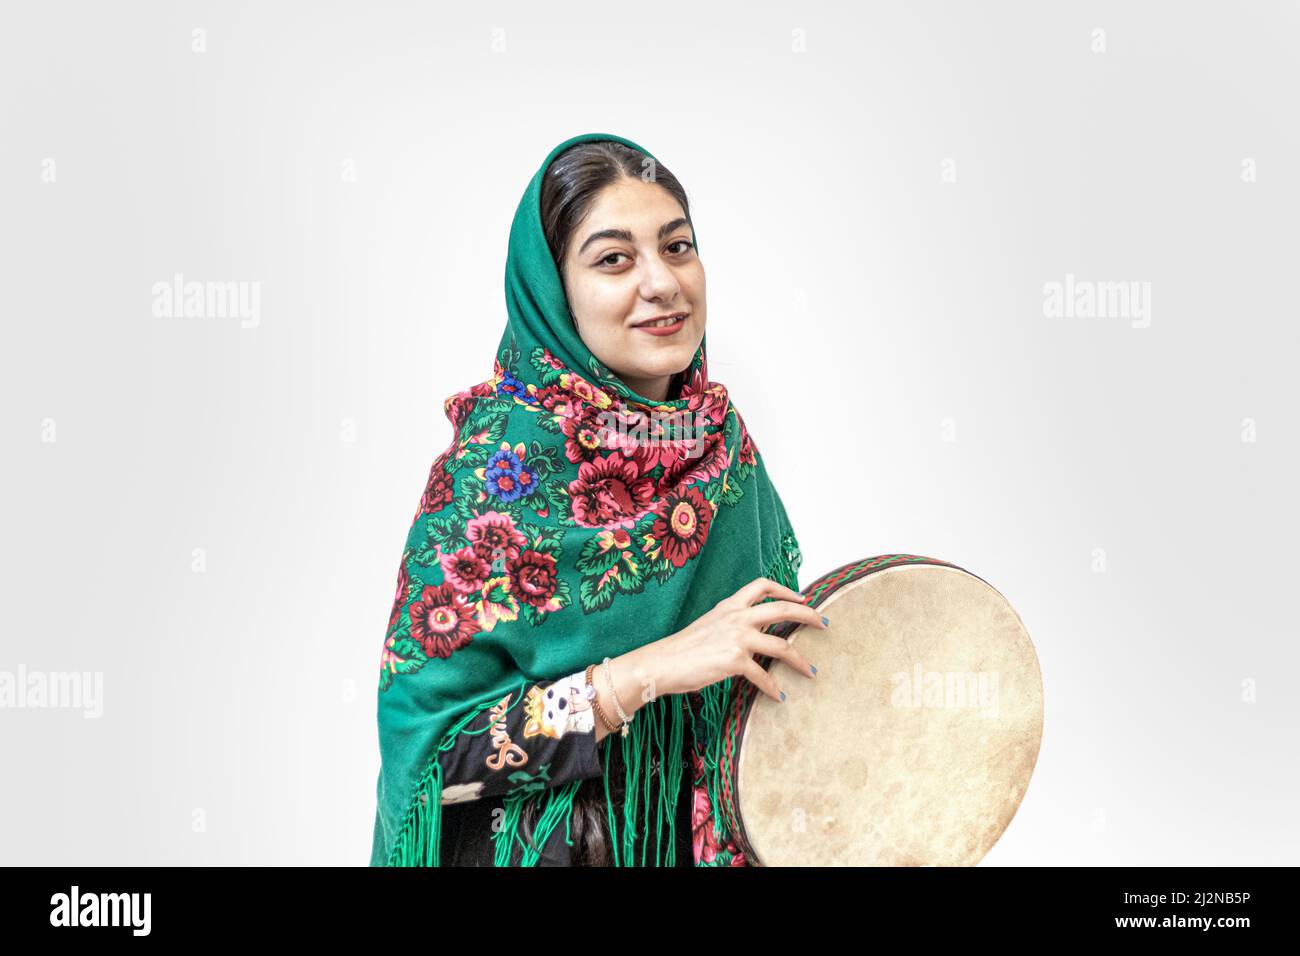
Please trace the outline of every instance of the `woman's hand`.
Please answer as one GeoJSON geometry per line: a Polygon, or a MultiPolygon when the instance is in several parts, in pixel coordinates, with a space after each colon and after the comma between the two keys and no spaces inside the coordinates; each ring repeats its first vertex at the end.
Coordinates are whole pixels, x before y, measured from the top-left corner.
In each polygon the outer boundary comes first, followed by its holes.
{"type": "Polygon", "coordinates": [[[638,672],[650,675],[655,697],[697,690],[731,676],[742,676],[774,699],[781,700],[781,690],[773,676],[754,659],[755,653],[782,660],[810,678],[814,673],[807,659],[784,638],[762,632],[763,628],[784,621],[828,627],[819,611],[807,606],[803,595],[766,578],[756,578],[682,630],[627,654],[636,658],[638,672]],[[755,603],[768,596],[777,600],[762,604],[755,603]]]}

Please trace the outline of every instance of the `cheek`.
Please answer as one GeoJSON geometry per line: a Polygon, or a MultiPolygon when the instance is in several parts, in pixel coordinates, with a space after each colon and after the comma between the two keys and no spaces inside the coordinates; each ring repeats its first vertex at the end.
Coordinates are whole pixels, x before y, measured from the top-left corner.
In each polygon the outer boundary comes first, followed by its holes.
{"type": "Polygon", "coordinates": [[[692,268],[682,270],[677,277],[684,295],[699,307],[702,307],[705,289],[705,276],[701,266],[697,265],[692,268]]]}
{"type": "Polygon", "coordinates": [[[622,334],[626,327],[627,319],[636,311],[637,291],[635,284],[609,281],[590,285],[584,303],[584,316],[596,334],[611,336],[622,334]]]}
{"type": "Polygon", "coordinates": [[[571,310],[581,323],[595,328],[606,325],[616,296],[609,283],[584,278],[565,284],[565,293],[571,310]]]}

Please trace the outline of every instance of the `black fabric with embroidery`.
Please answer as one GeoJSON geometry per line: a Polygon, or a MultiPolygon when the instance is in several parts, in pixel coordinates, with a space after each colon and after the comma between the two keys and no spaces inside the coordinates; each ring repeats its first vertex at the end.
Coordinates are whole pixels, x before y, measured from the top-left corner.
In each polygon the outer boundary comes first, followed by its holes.
{"type": "MultiPolygon", "coordinates": [[[[509,740],[529,755],[526,762],[512,771],[509,767],[493,771],[487,761],[498,752],[491,732],[457,735],[455,747],[441,754],[444,794],[449,787],[483,784],[478,798],[442,804],[442,866],[494,866],[493,820],[503,820],[505,795],[519,786],[522,771],[533,777],[541,772],[547,789],[582,779],[575,801],[575,826],[583,802],[596,808],[602,844],[609,845],[604,776],[604,741],[596,742],[594,731],[570,730],[558,739],[542,734],[525,737],[526,709],[515,705],[502,717],[509,740]]],[[[692,866],[692,785],[690,720],[687,716],[681,785],[676,804],[676,866],[692,866]]],[[[537,866],[587,865],[577,836],[562,825],[555,828],[539,855],[537,866]]],[[[622,821],[625,772],[617,746],[609,753],[611,799],[617,819],[622,821]]],[[[644,845],[638,833],[635,855],[638,866],[643,857],[653,866],[658,841],[653,831],[644,845]]],[[[651,758],[649,770],[650,800],[657,802],[661,778],[658,757],[651,758]]],[[[518,839],[511,851],[512,866],[520,862],[524,849],[518,839]]],[[[525,839],[532,829],[521,820],[518,837],[525,839]]],[[[696,707],[702,698],[691,693],[685,699],[696,707]]],[[[482,726],[494,723],[486,714],[482,726]]],[[[667,857],[666,833],[662,854],[667,857]]]]}

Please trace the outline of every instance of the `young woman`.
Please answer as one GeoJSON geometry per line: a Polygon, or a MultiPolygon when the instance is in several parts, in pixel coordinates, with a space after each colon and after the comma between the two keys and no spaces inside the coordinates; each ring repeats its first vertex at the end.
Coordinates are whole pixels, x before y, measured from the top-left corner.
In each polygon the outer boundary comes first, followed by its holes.
{"type": "Polygon", "coordinates": [[[705,276],[685,192],[675,177],[646,150],[616,135],[584,133],[553,148],[523,194],[511,230],[506,273],[507,320],[491,378],[449,397],[444,404],[455,438],[435,461],[404,549],[382,657],[378,714],[382,758],[371,865],[746,865],[732,838],[717,767],[723,721],[737,677],[779,700],[783,693],[760,662],[777,657],[809,678],[816,672],[800,652],[766,630],[783,621],[826,626],[797,590],[799,544],[760,454],[725,387],[707,377],[705,276]]]}

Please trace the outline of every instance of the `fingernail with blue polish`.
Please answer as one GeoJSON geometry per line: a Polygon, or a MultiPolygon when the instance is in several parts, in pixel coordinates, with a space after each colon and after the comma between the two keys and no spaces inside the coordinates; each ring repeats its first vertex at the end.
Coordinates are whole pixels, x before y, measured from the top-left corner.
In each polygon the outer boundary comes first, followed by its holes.
{"type": "Polygon", "coordinates": [[[784,691],[780,692],[780,700],[783,701],[787,698],[784,692],[782,692],[784,691]]]}
{"type": "Polygon", "coordinates": [[[827,617],[826,616],[822,616],[822,623],[828,626],[829,625],[829,621],[827,617]]]}
{"type": "Polygon", "coordinates": [[[815,665],[810,664],[810,667],[814,675],[817,673],[817,669],[815,665]]]}

